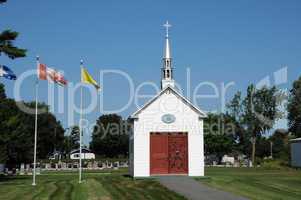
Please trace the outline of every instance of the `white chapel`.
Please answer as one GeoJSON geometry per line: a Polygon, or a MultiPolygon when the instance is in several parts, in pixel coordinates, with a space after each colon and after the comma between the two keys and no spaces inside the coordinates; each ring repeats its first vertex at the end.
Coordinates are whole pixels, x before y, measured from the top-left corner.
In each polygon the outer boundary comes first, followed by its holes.
{"type": "Polygon", "coordinates": [[[169,175],[173,174],[177,175],[200,176],[204,176],[204,148],[203,125],[203,119],[207,116],[204,112],[194,105],[177,91],[173,74],[173,70],[171,52],[169,40],[169,31],[170,25],[168,22],[164,25],[166,28],[165,47],[163,61],[161,87],[161,91],[142,107],[130,116],[133,128],[130,137],[129,170],[132,177],[146,177],[160,175],[169,175]]]}

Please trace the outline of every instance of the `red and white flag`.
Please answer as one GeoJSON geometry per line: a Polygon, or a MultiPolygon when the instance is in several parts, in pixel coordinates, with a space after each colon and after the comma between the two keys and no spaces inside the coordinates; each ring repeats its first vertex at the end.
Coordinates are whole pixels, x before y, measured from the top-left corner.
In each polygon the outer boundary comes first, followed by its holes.
{"type": "Polygon", "coordinates": [[[48,67],[44,64],[38,64],[38,78],[41,80],[46,80],[57,83],[63,86],[67,85],[67,81],[62,74],[53,69],[48,67]]]}

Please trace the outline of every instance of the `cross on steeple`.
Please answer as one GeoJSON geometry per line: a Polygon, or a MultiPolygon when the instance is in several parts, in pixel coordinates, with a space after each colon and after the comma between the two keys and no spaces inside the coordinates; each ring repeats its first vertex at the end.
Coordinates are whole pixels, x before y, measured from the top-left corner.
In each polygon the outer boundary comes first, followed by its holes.
{"type": "Polygon", "coordinates": [[[168,23],[170,22],[166,21],[167,22],[163,25],[166,29],[166,37],[168,37],[169,33],[169,29],[172,25],[168,23]]]}

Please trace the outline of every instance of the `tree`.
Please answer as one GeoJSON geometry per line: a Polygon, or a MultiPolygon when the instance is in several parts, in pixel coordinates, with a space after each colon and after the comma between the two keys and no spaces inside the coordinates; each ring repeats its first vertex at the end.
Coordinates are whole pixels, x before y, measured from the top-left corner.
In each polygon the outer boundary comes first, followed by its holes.
{"type": "Polygon", "coordinates": [[[116,114],[111,114],[107,115],[103,115],[99,117],[94,128],[92,136],[92,140],[90,144],[90,148],[97,154],[101,156],[113,158],[119,157],[123,157],[127,156],[128,152],[128,139],[126,121],[122,120],[122,117],[116,114]]]}
{"type": "Polygon", "coordinates": [[[233,123],[235,123],[235,138],[238,143],[237,146],[237,150],[247,155],[250,154],[249,141],[250,143],[250,135],[246,130],[244,126],[243,113],[244,110],[243,105],[243,101],[242,96],[240,91],[238,91],[234,96],[232,100],[227,104],[227,115],[228,115],[233,119],[233,123]]]}
{"type": "Polygon", "coordinates": [[[256,138],[261,136],[268,132],[268,131],[274,127],[275,121],[281,118],[282,114],[279,108],[282,102],[283,98],[283,94],[275,87],[268,88],[264,87],[260,89],[255,89],[254,85],[250,85],[247,90],[247,95],[244,101],[244,120],[249,133],[251,133],[252,151],[252,162],[255,163],[256,145],[256,138]]]}
{"type": "Polygon", "coordinates": [[[5,89],[3,84],[1,82],[0,84],[0,99],[1,101],[5,99],[6,99],[5,89]]]}
{"type": "MultiPolygon", "coordinates": [[[[1,137],[1,132],[4,132],[5,130],[3,128],[2,122],[0,122],[0,164],[4,163],[8,160],[7,151],[6,152],[7,147],[5,141],[3,137],[1,137]]],[[[0,83],[0,115],[1,119],[3,119],[2,116],[1,109],[2,105],[1,102],[4,102],[6,99],[5,89],[3,84],[0,83]]]]}
{"type": "Polygon", "coordinates": [[[13,41],[18,37],[19,33],[14,31],[9,30],[5,30],[1,33],[0,34],[0,55],[3,53],[9,57],[9,58],[14,59],[20,57],[25,57],[26,55],[26,49],[22,49],[15,46],[14,47],[13,41]]]}
{"type": "MultiPolygon", "coordinates": [[[[256,148],[255,157],[260,158],[269,157],[270,155],[270,141],[265,137],[259,136],[258,138],[257,136],[256,143],[256,148]]],[[[252,147],[253,143],[251,146],[252,149],[253,145],[252,147]]],[[[257,164],[260,164],[258,161],[257,164]]],[[[256,163],[256,160],[255,161],[256,163]]]]}
{"type": "MultiPolygon", "coordinates": [[[[9,58],[13,59],[26,56],[26,49],[19,48],[15,46],[13,42],[15,41],[19,34],[20,33],[13,31],[9,30],[5,30],[1,33],[0,34],[0,55],[3,53],[9,57],[9,58]]],[[[5,0],[0,0],[0,4],[4,3],[7,1],[5,0]]]]}
{"type": "Polygon", "coordinates": [[[79,127],[77,126],[72,126],[71,129],[71,131],[69,135],[64,136],[64,139],[62,151],[67,156],[68,154],[69,156],[71,151],[79,148],[79,127]]]}
{"type": "Polygon", "coordinates": [[[235,120],[228,115],[226,114],[221,114],[223,113],[217,114],[209,113],[207,118],[204,121],[204,141],[205,155],[215,155],[219,160],[220,163],[222,158],[225,154],[233,153],[235,150],[236,144],[235,139],[236,131],[236,127],[235,129],[236,124],[235,120]]]}
{"type": "Polygon", "coordinates": [[[69,145],[71,150],[78,149],[80,145],[79,143],[80,137],[80,131],[79,126],[73,126],[71,130],[70,137],[70,145],[69,145]]]}
{"type": "Polygon", "coordinates": [[[242,106],[241,92],[239,90],[234,96],[232,100],[227,104],[227,113],[236,120],[236,121],[241,122],[242,119],[241,118],[243,109],[242,106]]]}
{"type": "Polygon", "coordinates": [[[223,156],[226,154],[232,153],[234,149],[235,145],[235,141],[232,135],[219,134],[215,135],[216,134],[205,134],[204,137],[204,144],[205,155],[216,155],[219,160],[220,163],[221,161],[223,156]]]}
{"type": "MultiPolygon", "coordinates": [[[[4,155],[6,163],[12,166],[22,163],[28,163],[32,162],[33,157],[34,131],[34,122],[35,117],[34,115],[23,112],[17,107],[16,102],[12,99],[7,98],[0,101],[0,147],[1,145],[0,152],[1,156],[4,155]]],[[[47,158],[48,155],[53,152],[54,148],[62,149],[64,134],[64,130],[61,125],[59,121],[57,121],[54,115],[48,112],[45,113],[39,114],[38,119],[38,154],[38,158],[43,159],[47,158]]],[[[29,103],[25,103],[25,105],[31,108],[35,108],[35,102],[31,102],[29,103]]],[[[38,106],[41,110],[43,108],[47,110],[48,106],[42,103],[39,103],[38,106]]]]}
{"type": "MultiPolygon", "coordinates": [[[[276,120],[280,119],[282,114],[279,108],[283,100],[283,94],[276,87],[266,88],[268,87],[263,87],[257,90],[254,85],[251,84],[247,89],[247,93],[246,97],[242,100],[238,100],[238,95],[234,96],[234,97],[230,104],[229,109],[232,114],[235,118],[239,120],[240,126],[244,131],[241,131],[245,134],[244,142],[248,141],[245,139],[250,139],[252,146],[252,151],[251,155],[253,164],[255,163],[256,149],[256,139],[260,138],[274,126],[276,120]]],[[[245,142],[245,148],[248,148],[245,142]]]]}
{"type": "Polygon", "coordinates": [[[286,161],[290,160],[289,159],[289,138],[287,130],[281,129],[277,129],[269,139],[270,143],[271,141],[273,145],[272,147],[273,153],[273,158],[280,159],[286,161]]]}
{"type": "Polygon", "coordinates": [[[297,137],[301,137],[301,75],[298,80],[294,81],[292,89],[291,88],[289,98],[288,105],[288,124],[289,130],[291,133],[297,137]]]}

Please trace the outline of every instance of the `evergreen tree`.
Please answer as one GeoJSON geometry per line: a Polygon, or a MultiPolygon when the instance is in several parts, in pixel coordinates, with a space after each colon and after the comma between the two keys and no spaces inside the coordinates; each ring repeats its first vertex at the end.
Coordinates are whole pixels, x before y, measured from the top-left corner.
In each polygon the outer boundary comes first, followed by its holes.
{"type": "Polygon", "coordinates": [[[9,30],[5,30],[1,33],[0,34],[0,55],[4,54],[8,56],[9,58],[14,59],[20,57],[25,57],[26,55],[26,49],[22,49],[15,46],[14,45],[13,41],[18,37],[19,33],[14,31],[9,30]]]}
{"type": "Polygon", "coordinates": [[[80,145],[79,143],[80,141],[80,131],[79,126],[73,126],[71,131],[70,138],[70,146],[71,150],[78,149],[80,145]]]}
{"type": "Polygon", "coordinates": [[[72,129],[71,130],[70,135],[66,135],[64,138],[64,142],[62,151],[66,154],[64,155],[70,155],[70,153],[71,151],[79,148],[79,132],[79,128],[78,126],[74,126],[70,128],[72,129]]]}

